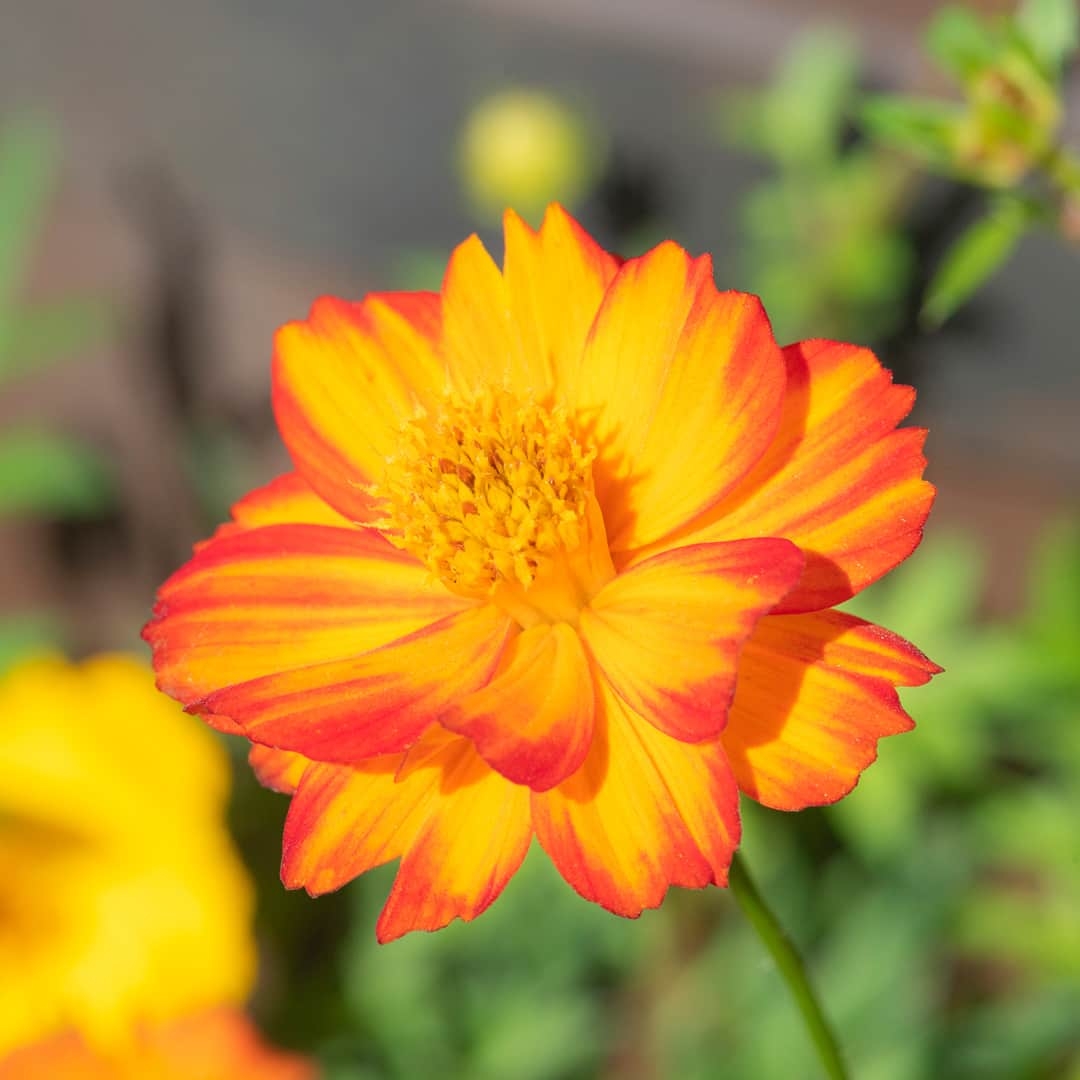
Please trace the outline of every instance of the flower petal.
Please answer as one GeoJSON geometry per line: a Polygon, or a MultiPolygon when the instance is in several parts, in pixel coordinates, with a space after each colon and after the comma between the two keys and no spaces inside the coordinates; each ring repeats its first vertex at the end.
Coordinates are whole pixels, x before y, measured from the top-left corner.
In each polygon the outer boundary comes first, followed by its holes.
{"type": "Polygon", "coordinates": [[[455,387],[467,395],[485,386],[500,389],[526,390],[534,386],[534,377],[540,373],[531,371],[522,348],[520,337],[512,321],[504,277],[475,233],[456,247],[449,260],[442,288],[442,347],[455,387]]]}
{"type": "Polygon", "coordinates": [[[564,400],[575,400],[577,382],[585,341],[607,287],[618,269],[619,260],[602,249],[560,205],[554,204],[547,209],[541,228],[535,232],[515,213],[508,210],[504,218],[505,247],[504,274],[510,318],[522,341],[522,359],[538,397],[554,388],[564,400]]]}
{"type": "Polygon", "coordinates": [[[439,296],[427,293],[373,294],[358,304],[326,297],[316,301],[306,321],[287,324],[276,334],[273,379],[273,403],[279,429],[301,476],[344,517],[357,522],[370,521],[375,507],[366,485],[381,481],[386,458],[393,453],[401,424],[415,417],[418,406],[430,406],[446,389],[446,372],[436,348],[440,318],[439,296]]]}
{"type": "Polygon", "coordinates": [[[442,765],[439,800],[402,859],[391,893],[376,925],[378,941],[385,943],[414,930],[437,930],[456,918],[469,922],[489,907],[521,865],[533,837],[528,788],[510,783],[488,767],[465,739],[446,752],[442,765]]]}
{"type": "Polygon", "coordinates": [[[875,760],[878,738],[908,730],[914,725],[899,703],[896,685],[922,685],[941,669],[899,636],[843,612],[827,611],[802,615],[769,616],[761,621],[742,654],[735,698],[722,740],[742,791],[761,802],[776,809],[791,810],[834,802],[852,790],[862,770],[875,760]]]}
{"type": "Polygon", "coordinates": [[[804,559],[796,546],[785,540],[760,539],[679,548],[653,556],[611,581],[581,614],[581,630],[590,651],[616,692],[636,713],[670,736],[693,743],[717,736],[723,728],[734,691],[740,650],[759,618],[773,608],[799,579],[804,559]]]}
{"type": "Polygon", "coordinates": [[[299,754],[253,743],[249,749],[248,762],[260,784],[268,789],[284,794],[294,794],[307,767],[311,764],[310,760],[299,754]]]}
{"type": "Polygon", "coordinates": [[[579,771],[551,791],[531,794],[533,821],[538,839],[568,883],[583,896],[622,916],[636,917],[644,909],[659,906],[669,886],[700,887],[710,883],[726,885],[728,867],[740,835],[737,787],[719,741],[691,745],[668,737],[631,712],[597,672],[600,708],[590,753],[579,771]]]}
{"type": "Polygon", "coordinates": [[[445,727],[469,738],[487,763],[511,781],[540,790],[550,788],[575,771],[585,757],[593,732],[594,692],[588,662],[576,631],[566,623],[537,625],[522,632],[507,648],[501,669],[488,685],[463,699],[440,719],[445,727]]]}
{"type": "MultiPolygon", "coordinates": [[[[143,632],[153,651],[160,689],[189,705],[220,689],[258,677],[353,656],[374,649],[466,608],[469,603],[430,581],[428,572],[414,557],[395,548],[373,530],[300,524],[227,531],[200,546],[193,558],[162,585],[152,619],[143,632]]],[[[250,502],[237,514],[240,521],[251,520],[255,506],[250,502]]]]}
{"type": "Polygon", "coordinates": [[[402,775],[400,754],[376,758],[354,767],[316,763],[305,775],[286,821],[282,877],[288,888],[304,887],[313,895],[336,889],[364,871],[402,856],[397,878],[376,929],[380,941],[389,941],[413,929],[437,930],[456,917],[471,920],[490,905],[519,866],[531,841],[528,789],[508,783],[481,760],[467,740],[434,727],[415,749],[429,743],[421,763],[402,775]]]}
{"type": "Polygon", "coordinates": [[[231,513],[233,524],[222,529],[248,529],[277,524],[311,524],[350,528],[353,524],[324,501],[297,472],[282,474],[269,483],[248,493],[233,506],[231,513]]]}
{"type": "Polygon", "coordinates": [[[398,783],[396,777],[401,754],[375,756],[354,766],[313,762],[303,774],[291,803],[284,827],[281,878],[287,889],[304,888],[312,897],[334,891],[368,870],[402,856],[438,798],[439,769],[430,769],[398,783]]]}
{"type": "Polygon", "coordinates": [[[511,620],[490,604],[451,615],[388,645],[351,658],[266,676],[228,687],[190,705],[190,711],[229,718],[250,740],[297,752],[318,761],[354,763],[370,757],[405,750],[447,708],[491,679],[510,634],[511,620]]]}
{"type": "Polygon", "coordinates": [[[842,602],[902,561],[917,545],[934,496],[934,487],[920,478],[926,463],[921,451],[926,431],[913,428],[894,430],[911,409],[915,391],[895,383],[869,350],[832,342],[809,341],[785,349],[789,387],[778,437],[750,475],[724,500],[683,533],[682,543],[741,538],[750,535],[784,536],[798,544],[808,556],[803,581],[780,605],[783,612],[816,610],[842,602]]]}
{"type": "Polygon", "coordinates": [[[709,256],[694,260],[670,241],[623,265],[609,287],[588,339],[581,370],[578,415],[600,453],[594,472],[612,551],[628,551],[658,540],[708,508],[737,483],[767,449],[779,420],[785,384],[784,363],[759,300],[749,295],[715,290],[709,256]]]}
{"type": "Polygon", "coordinates": [[[465,240],[451,255],[442,289],[442,349],[455,386],[467,394],[485,385],[545,400],[555,396],[567,401],[575,384],[586,338],[607,286],[616,272],[618,260],[602,250],[560,206],[550,206],[539,232],[534,232],[511,210],[504,217],[505,249],[504,272],[500,271],[476,235],[465,240]]]}

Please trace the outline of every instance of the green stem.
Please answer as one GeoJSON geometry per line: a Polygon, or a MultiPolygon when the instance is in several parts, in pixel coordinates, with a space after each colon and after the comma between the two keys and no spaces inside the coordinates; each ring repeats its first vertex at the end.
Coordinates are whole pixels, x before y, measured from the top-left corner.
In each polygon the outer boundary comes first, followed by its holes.
{"type": "Polygon", "coordinates": [[[829,1080],[847,1080],[848,1075],[837,1042],[808,979],[805,966],[789,937],[765,902],[747,871],[740,856],[736,854],[730,866],[729,886],[737,902],[771,955],[800,1011],[829,1080]]]}

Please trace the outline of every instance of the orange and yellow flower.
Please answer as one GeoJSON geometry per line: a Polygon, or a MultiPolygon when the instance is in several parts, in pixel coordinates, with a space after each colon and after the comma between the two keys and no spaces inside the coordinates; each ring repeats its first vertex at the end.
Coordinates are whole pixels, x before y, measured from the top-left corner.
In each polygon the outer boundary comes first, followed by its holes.
{"type": "Polygon", "coordinates": [[[671,242],[624,263],[602,250],[563,210],[552,206],[538,232],[508,212],[502,270],[473,236],[453,252],[441,293],[382,293],[355,304],[327,298],[277,335],[273,379],[275,415],[297,470],[242,499],[227,523],[163,586],[147,635],[162,688],[218,728],[252,740],[251,762],[265,784],[293,795],[284,835],[283,882],[316,894],[335,889],[372,866],[402,860],[377,929],[381,941],[481,913],[518,868],[534,836],[578,893],[623,916],[660,904],[668,886],[724,885],[739,835],[738,791],[777,809],[833,802],[851,790],[882,737],[912,727],[894,687],[924,683],[938,668],[892,633],[832,609],[903,560],[918,544],[934,491],[922,478],[924,430],[896,428],[914,401],[865,348],[818,340],[779,348],[757,298],[715,289],[709,257],[692,258],[671,242]]]}

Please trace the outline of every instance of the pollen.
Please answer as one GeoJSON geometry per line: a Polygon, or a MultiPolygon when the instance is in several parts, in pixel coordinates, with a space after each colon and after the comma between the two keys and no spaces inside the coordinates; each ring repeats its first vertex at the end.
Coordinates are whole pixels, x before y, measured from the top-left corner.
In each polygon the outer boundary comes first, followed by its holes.
{"type": "Polygon", "coordinates": [[[528,589],[544,562],[561,551],[572,552],[585,540],[587,503],[592,490],[592,464],[596,453],[579,442],[568,413],[505,393],[487,393],[470,400],[452,399],[438,415],[419,418],[403,426],[398,452],[388,460],[384,482],[375,488],[388,513],[378,527],[397,545],[415,554],[449,587],[468,593],[487,593],[502,581],[515,582],[528,589]]]}

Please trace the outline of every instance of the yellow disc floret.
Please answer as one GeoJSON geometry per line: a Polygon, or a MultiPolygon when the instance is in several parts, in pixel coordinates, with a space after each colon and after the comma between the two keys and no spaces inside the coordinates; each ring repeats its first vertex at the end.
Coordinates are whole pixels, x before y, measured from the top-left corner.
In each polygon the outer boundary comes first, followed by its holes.
{"type": "Polygon", "coordinates": [[[391,539],[420,558],[451,588],[471,593],[486,592],[502,581],[515,581],[527,589],[545,558],[559,551],[572,551],[584,541],[587,500],[592,491],[591,468],[595,453],[577,441],[568,413],[503,393],[487,393],[470,400],[452,399],[438,415],[419,418],[403,426],[399,452],[389,460],[384,482],[375,489],[387,508],[387,518],[379,524],[391,539]]]}

